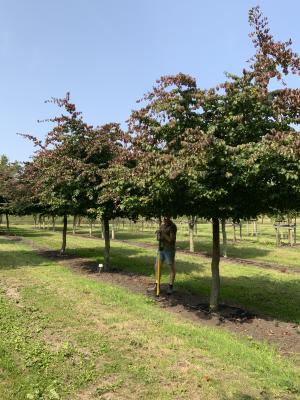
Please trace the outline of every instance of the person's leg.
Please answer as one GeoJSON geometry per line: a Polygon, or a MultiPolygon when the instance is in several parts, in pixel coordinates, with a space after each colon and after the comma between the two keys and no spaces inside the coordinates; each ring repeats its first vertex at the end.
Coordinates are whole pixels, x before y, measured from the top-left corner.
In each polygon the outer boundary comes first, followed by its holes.
{"type": "Polygon", "coordinates": [[[169,281],[169,285],[172,285],[173,286],[175,280],[176,274],[175,261],[174,259],[173,263],[169,264],[170,274],[169,281]]]}
{"type": "Polygon", "coordinates": [[[168,288],[167,293],[170,294],[173,292],[173,287],[176,275],[175,260],[175,251],[169,251],[168,254],[167,260],[169,268],[169,274],[170,272],[169,279],[169,284],[168,288]]]}

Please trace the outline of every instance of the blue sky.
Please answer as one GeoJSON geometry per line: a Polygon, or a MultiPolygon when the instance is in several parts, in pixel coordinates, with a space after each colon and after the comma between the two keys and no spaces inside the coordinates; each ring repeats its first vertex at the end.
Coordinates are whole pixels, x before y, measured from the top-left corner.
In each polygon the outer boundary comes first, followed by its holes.
{"type": "Polygon", "coordinates": [[[46,124],[38,124],[36,120],[52,117],[58,110],[52,105],[43,102],[50,97],[63,97],[67,91],[71,91],[71,99],[83,113],[85,121],[96,126],[108,122],[120,122],[123,127],[132,109],[136,107],[136,100],[151,88],[156,79],[163,75],[184,72],[196,77],[199,85],[206,88],[214,86],[223,80],[224,71],[239,73],[254,51],[248,35],[250,29],[247,21],[249,8],[258,4],[269,19],[272,35],[281,40],[292,38],[294,51],[300,53],[300,0],[252,0],[43,0],[0,0],[0,63],[1,67],[0,84],[0,154],[7,154],[10,160],[27,160],[33,153],[33,145],[15,134],[19,132],[30,133],[41,138],[51,127],[46,124]]]}

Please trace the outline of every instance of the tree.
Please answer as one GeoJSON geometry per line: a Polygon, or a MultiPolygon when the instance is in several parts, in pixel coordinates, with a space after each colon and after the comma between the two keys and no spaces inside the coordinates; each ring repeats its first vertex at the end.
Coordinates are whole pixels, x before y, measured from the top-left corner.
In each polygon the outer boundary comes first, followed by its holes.
{"type": "Polygon", "coordinates": [[[95,218],[96,216],[101,217],[105,233],[105,259],[104,264],[108,269],[109,263],[109,218],[113,218],[115,214],[113,202],[109,200],[101,203],[98,200],[103,171],[107,168],[110,163],[122,150],[123,133],[118,124],[113,123],[94,128],[83,121],[81,113],[76,110],[75,104],[71,103],[68,95],[63,99],[53,99],[49,100],[64,110],[64,114],[49,120],[57,125],[46,136],[44,143],[29,135],[25,135],[35,143],[38,147],[31,167],[34,178],[35,191],[43,205],[47,207],[49,212],[63,216],[64,223],[61,253],[65,253],[66,245],[67,223],[67,215],[84,215],[95,218]]]}
{"type": "Polygon", "coordinates": [[[129,121],[131,165],[120,165],[115,168],[114,183],[115,201],[128,210],[138,209],[140,214],[148,216],[168,212],[174,216],[194,214],[212,220],[213,233],[212,268],[212,282],[210,304],[212,311],[218,308],[220,289],[220,276],[219,269],[220,253],[219,220],[230,218],[234,221],[253,218],[259,214],[277,210],[299,209],[299,135],[290,124],[299,124],[299,90],[285,87],[275,91],[269,89],[270,80],[275,77],[280,81],[288,72],[299,73],[299,57],[289,49],[290,41],[285,43],[275,42],[269,33],[266,20],[261,16],[259,8],[250,10],[250,21],[256,31],[251,35],[257,50],[249,70],[244,70],[240,77],[229,73],[225,82],[219,87],[201,91],[192,77],[183,74],[162,77],[153,88],[142,100],[144,104],[140,110],[133,112],[129,121]]]}
{"type": "Polygon", "coordinates": [[[13,206],[12,202],[14,197],[14,193],[16,189],[15,183],[16,177],[21,167],[19,163],[17,162],[10,163],[6,155],[2,155],[0,159],[0,214],[5,214],[6,218],[6,226],[9,230],[9,214],[13,213],[13,206]]]}
{"type": "Polygon", "coordinates": [[[271,79],[275,77],[279,80],[290,72],[299,74],[299,57],[289,49],[290,41],[285,43],[275,42],[268,32],[267,20],[263,18],[258,7],[250,11],[250,22],[255,26],[255,31],[252,35],[257,51],[249,71],[244,70],[241,77],[227,74],[228,80],[202,101],[203,118],[209,123],[204,128],[187,131],[186,144],[181,155],[181,164],[190,178],[191,197],[196,199],[197,214],[211,218],[213,223],[212,285],[210,301],[211,309],[217,309],[220,289],[219,264],[220,255],[219,232],[219,220],[230,217],[235,221],[245,218],[253,218],[260,214],[278,210],[285,211],[300,206],[299,173],[300,169],[299,156],[300,135],[290,124],[299,124],[299,90],[286,88],[275,92],[269,89],[271,79]]]}
{"type": "Polygon", "coordinates": [[[190,212],[189,208],[178,202],[184,191],[185,179],[176,172],[176,158],[182,146],[182,136],[187,129],[197,126],[199,118],[196,112],[196,81],[188,75],[180,74],[176,76],[166,76],[157,81],[155,87],[140,100],[145,105],[139,110],[132,111],[129,121],[129,135],[126,139],[126,151],[122,159],[118,159],[108,171],[104,183],[106,198],[113,198],[116,205],[119,209],[124,210],[130,218],[135,219],[140,215],[147,218],[154,217],[159,218],[167,213],[174,216],[187,214],[190,212]]]}

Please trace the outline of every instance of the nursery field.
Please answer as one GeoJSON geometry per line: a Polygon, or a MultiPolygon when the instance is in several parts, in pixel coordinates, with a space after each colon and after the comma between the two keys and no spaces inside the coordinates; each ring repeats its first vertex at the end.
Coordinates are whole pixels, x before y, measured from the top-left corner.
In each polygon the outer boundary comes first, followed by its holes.
{"type": "MultiPolygon", "coordinates": [[[[275,264],[279,266],[286,266],[290,268],[300,269],[300,229],[296,230],[295,244],[291,247],[287,238],[287,229],[281,229],[281,246],[276,246],[276,235],[273,222],[266,217],[263,222],[258,221],[256,225],[256,235],[253,234],[253,224],[242,223],[242,237],[240,237],[240,230],[236,227],[235,240],[234,242],[233,228],[231,223],[226,224],[227,238],[227,256],[235,258],[247,259],[275,264]]],[[[114,229],[114,235],[117,240],[124,240],[130,243],[145,243],[157,246],[155,231],[157,230],[157,223],[152,221],[150,222],[143,222],[139,221],[136,223],[121,220],[118,222],[110,225],[110,230],[114,229]]],[[[207,222],[199,222],[194,230],[194,251],[210,256],[212,247],[212,230],[211,223],[207,222]]],[[[189,250],[190,244],[188,225],[186,221],[175,221],[178,227],[176,246],[178,250],[189,250]]],[[[11,217],[14,228],[33,229],[33,218],[29,216],[27,217],[11,217]]],[[[76,234],[90,235],[90,225],[84,220],[79,224],[76,225],[76,234]]],[[[100,227],[99,223],[93,223],[92,236],[101,237],[100,227]]],[[[44,230],[48,232],[52,231],[51,221],[44,222],[44,230]]],[[[58,218],[56,224],[56,229],[62,229],[61,222],[58,218]]],[[[69,221],[69,233],[73,231],[71,218],[69,221]]],[[[223,246],[221,241],[221,256],[223,253],[223,246]]],[[[293,221],[299,224],[299,220],[293,221]]]]}
{"type": "Polygon", "coordinates": [[[56,6],[55,2],[21,7],[4,7],[4,39],[16,39],[5,48],[4,113],[0,158],[0,400],[300,400],[300,145],[299,116],[300,90],[295,79],[300,77],[300,56],[282,29],[299,25],[291,18],[299,14],[293,6],[290,21],[287,12],[282,25],[282,12],[292,8],[269,6],[269,12],[279,24],[273,35],[267,16],[259,5],[248,9],[247,2],[220,2],[216,5],[159,3],[159,8],[135,2],[103,2],[92,0],[88,5],[56,6]],[[242,40],[247,15],[252,54],[242,40]],[[42,57],[41,63],[36,50],[39,43],[42,57]],[[16,62],[15,54],[21,55],[22,62],[16,62]],[[6,36],[15,27],[17,34],[6,36]]]}
{"type": "MultiPolygon", "coordinates": [[[[267,248],[268,260],[295,267],[295,272],[286,272],[228,261],[221,263],[221,303],[241,307],[257,316],[243,324],[226,320],[221,324],[219,319],[208,320],[183,307],[182,299],[201,300],[208,296],[210,288],[210,261],[207,257],[177,253],[177,273],[174,301],[164,299],[160,302],[148,295],[145,284],[153,282],[153,265],[155,258],[155,249],[136,246],[144,242],[153,243],[152,232],[116,231],[116,239],[111,242],[111,261],[114,273],[97,273],[97,263],[103,258],[103,240],[84,236],[87,232],[83,225],[75,235],[69,233],[66,257],[57,256],[61,240],[61,232],[57,231],[33,229],[30,225],[13,225],[9,236],[2,235],[0,244],[1,292],[1,362],[0,366],[2,399],[162,399],[300,399],[299,325],[300,321],[300,283],[295,254],[287,263],[285,253],[297,252],[297,248],[275,248],[259,242],[260,246],[267,248]]],[[[178,244],[183,247],[187,244],[184,233],[178,244]]],[[[163,269],[163,286],[167,281],[168,270],[163,269]]]]}

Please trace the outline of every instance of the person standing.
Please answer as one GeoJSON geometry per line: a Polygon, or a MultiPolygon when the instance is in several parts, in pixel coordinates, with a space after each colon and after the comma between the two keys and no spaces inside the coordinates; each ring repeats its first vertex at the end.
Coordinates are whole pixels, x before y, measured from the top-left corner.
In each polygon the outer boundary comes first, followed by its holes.
{"type": "MultiPolygon", "coordinates": [[[[175,223],[171,220],[169,216],[165,216],[163,220],[163,224],[161,225],[158,231],[156,231],[158,243],[159,243],[157,256],[155,264],[155,276],[157,276],[158,258],[159,256],[161,265],[165,262],[168,264],[170,273],[169,279],[169,283],[167,291],[169,295],[173,293],[173,288],[176,274],[175,263],[176,244],[176,240],[177,228],[175,223]]],[[[154,288],[156,290],[157,281],[154,288]]]]}

